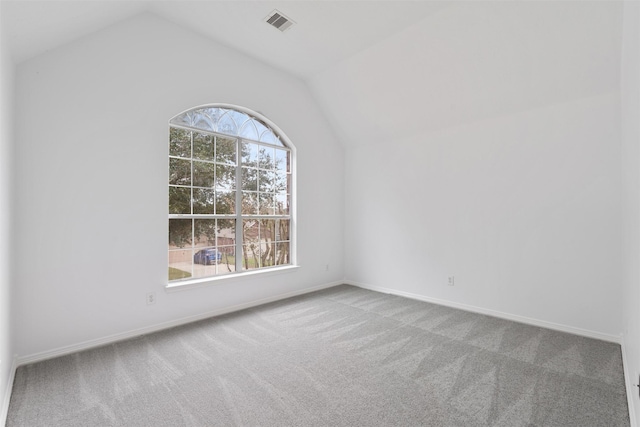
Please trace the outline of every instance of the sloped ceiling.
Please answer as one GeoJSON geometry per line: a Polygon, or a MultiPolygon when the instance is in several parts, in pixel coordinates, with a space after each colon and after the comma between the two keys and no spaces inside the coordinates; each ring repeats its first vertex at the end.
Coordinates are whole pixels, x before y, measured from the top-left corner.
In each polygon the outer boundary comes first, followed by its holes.
{"type": "Polygon", "coordinates": [[[14,58],[18,63],[128,17],[145,11],[153,13],[302,78],[307,78],[371,45],[376,43],[446,6],[444,2],[416,1],[249,1],[120,1],[114,0],[68,1],[1,0],[4,33],[9,38],[14,58]],[[263,21],[276,8],[297,23],[288,30],[281,33],[263,21]]]}
{"type": "Polygon", "coordinates": [[[14,60],[18,63],[142,12],[151,12],[307,81],[342,142],[358,145],[412,135],[615,90],[619,87],[622,14],[622,2],[506,1],[343,1],[309,0],[287,1],[13,1],[1,0],[2,35],[8,39],[14,60]],[[273,9],[278,9],[297,23],[289,31],[281,32],[262,22],[273,9]]]}
{"type": "Polygon", "coordinates": [[[621,52],[622,4],[617,2],[490,2],[456,3],[411,25],[399,32],[333,66],[311,80],[312,89],[343,141],[359,145],[388,141],[495,117],[562,103],[619,90],[621,52]]]}

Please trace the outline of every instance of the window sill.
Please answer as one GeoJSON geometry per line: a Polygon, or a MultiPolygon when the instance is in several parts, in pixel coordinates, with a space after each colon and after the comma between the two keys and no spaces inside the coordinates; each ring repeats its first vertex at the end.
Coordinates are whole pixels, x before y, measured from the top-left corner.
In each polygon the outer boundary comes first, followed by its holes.
{"type": "Polygon", "coordinates": [[[201,278],[168,283],[165,287],[166,292],[173,292],[197,288],[207,287],[218,284],[235,282],[257,277],[261,277],[280,274],[293,272],[300,268],[298,265],[288,265],[286,266],[250,271],[240,273],[214,277],[201,278]]]}

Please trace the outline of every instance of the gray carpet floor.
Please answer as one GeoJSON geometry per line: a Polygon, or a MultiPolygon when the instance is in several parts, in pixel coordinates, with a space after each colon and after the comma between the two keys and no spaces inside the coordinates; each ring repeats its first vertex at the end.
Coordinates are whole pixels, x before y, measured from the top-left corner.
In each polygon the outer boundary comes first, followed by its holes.
{"type": "Polygon", "coordinates": [[[384,426],[629,426],[621,353],[618,345],[344,285],[214,318],[71,355],[20,367],[16,373],[7,426],[384,426]]]}

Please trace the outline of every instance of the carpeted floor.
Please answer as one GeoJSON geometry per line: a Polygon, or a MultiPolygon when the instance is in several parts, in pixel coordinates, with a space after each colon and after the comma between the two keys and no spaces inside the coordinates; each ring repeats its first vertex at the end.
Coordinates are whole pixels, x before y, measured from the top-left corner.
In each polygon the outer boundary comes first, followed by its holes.
{"type": "Polygon", "coordinates": [[[344,285],[71,355],[18,368],[6,426],[146,426],[510,426],[629,426],[621,352],[617,345],[344,285]]]}

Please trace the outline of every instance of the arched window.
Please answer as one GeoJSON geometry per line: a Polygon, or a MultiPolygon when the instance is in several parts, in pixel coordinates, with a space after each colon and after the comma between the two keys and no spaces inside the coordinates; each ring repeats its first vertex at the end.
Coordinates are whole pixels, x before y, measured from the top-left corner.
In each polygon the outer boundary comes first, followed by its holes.
{"type": "Polygon", "coordinates": [[[259,114],[237,106],[216,104],[191,109],[172,118],[169,123],[169,228],[168,235],[169,282],[241,273],[250,270],[265,269],[292,264],[292,197],[293,147],[284,134],[273,124],[259,114]]]}

